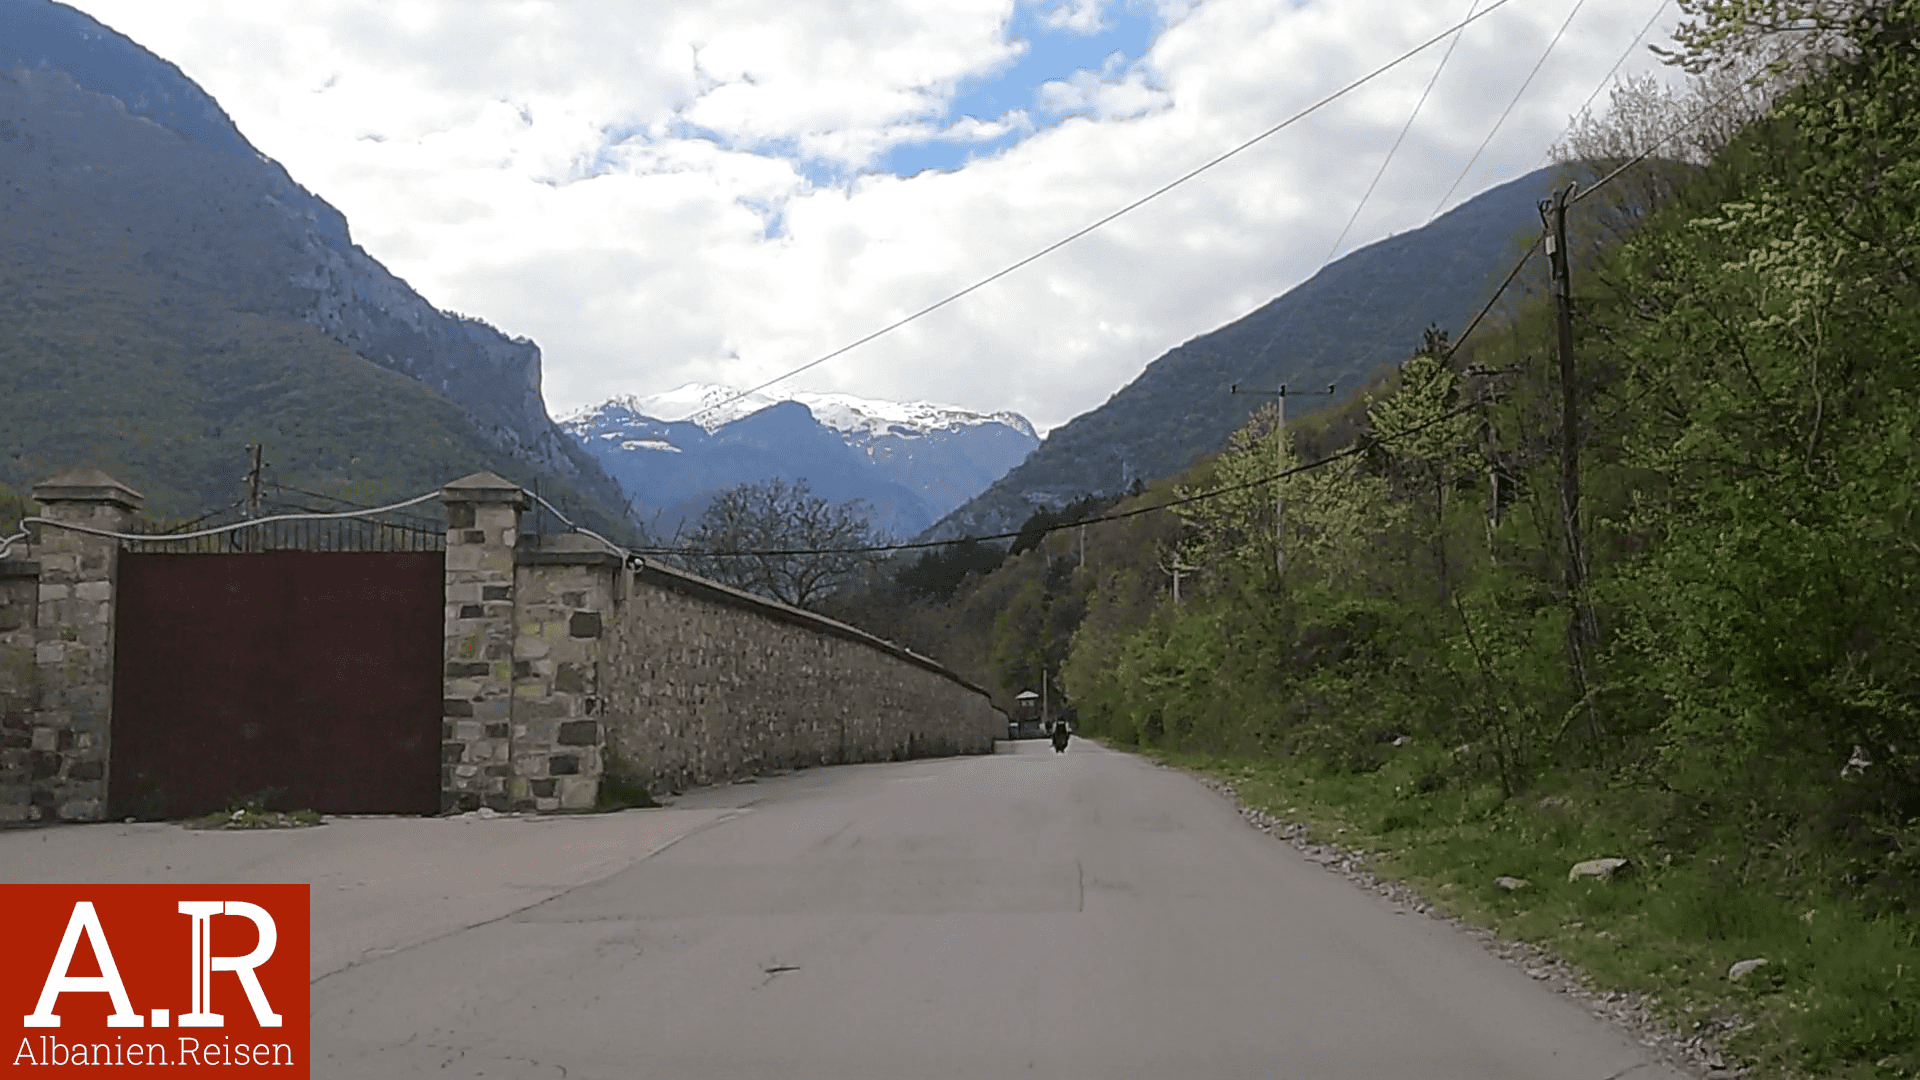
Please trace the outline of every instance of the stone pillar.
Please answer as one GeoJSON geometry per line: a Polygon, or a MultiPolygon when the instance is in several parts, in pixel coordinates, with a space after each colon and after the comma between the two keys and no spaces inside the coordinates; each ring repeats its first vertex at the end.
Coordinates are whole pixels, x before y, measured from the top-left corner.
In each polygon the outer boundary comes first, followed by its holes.
{"type": "Polygon", "coordinates": [[[443,685],[442,812],[475,810],[483,806],[502,812],[510,809],[514,617],[514,554],[521,512],[531,507],[531,498],[515,484],[484,471],[447,484],[441,494],[449,516],[445,562],[445,623],[443,685]]]}
{"type": "MultiPolygon", "coordinates": [[[[35,657],[39,704],[30,738],[28,820],[102,821],[107,811],[113,688],[114,602],[119,541],[40,523],[34,553],[40,568],[35,657]]],[[[47,520],[125,533],[144,499],[139,493],[95,468],[68,472],[35,486],[33,494],[47,520]]]]}
{"type": "Polygon", "coordinates": [[[595,806],[605,765],[604,715],[606,694],[601,675],[606,662],[606,641],[611,632],[622,559],[591,538],[574,534],[540,538],[516,553],[517,575],[515,595],[518,629],[514,655],[515,693],[512,804],[516,810],[584,810],[595,806]]]}

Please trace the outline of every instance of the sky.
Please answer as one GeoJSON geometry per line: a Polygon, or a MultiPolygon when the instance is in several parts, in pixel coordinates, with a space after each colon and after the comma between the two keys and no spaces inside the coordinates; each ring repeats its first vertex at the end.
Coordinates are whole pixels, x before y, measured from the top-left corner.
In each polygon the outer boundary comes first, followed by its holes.
{"type": "MultiPolygon", "coordinates": [[[[754,386],[835,350],[1026,257],[1261,132],[1496,0],[167,0],[68,0],[181,68],[219,101],[253,144],[346,215],[356,241],[438,307],[478,317],[542,347],[545,399],[556,418],[618,395],[650,395],[691,382],[754,386]]],[[[1154,202],[908,326],[817,366],[780,387],[1022,412],[1043,432],[1099,405],[1166,350],[1243,315],[1315,273],[1358,208],[1339,254],[1426,223],[1436,211],[1536,168],[1589,97],[1604,110],[1606,73],[1666,72],[1644,46],[1665,41],[1679,17],[1669,0],[1510,0],[1463,31],[1440,69],[1451,38],[1154,202]],[[1369,199],[1361,200],[1431,80],[1433,88],[1369,199]]]]}

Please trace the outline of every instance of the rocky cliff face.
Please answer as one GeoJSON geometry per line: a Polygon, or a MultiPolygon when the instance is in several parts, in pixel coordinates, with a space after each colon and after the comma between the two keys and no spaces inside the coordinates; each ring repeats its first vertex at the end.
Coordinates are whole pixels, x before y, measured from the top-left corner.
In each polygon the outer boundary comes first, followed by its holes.
{"type": "Polygon", "coordinates": [[[438,310],[351,240],[345,217],[252,147],[215,101],[174,66],[76,10],[45,0],[0,0],[0,75],[14,84],[22,116],[7,126],[17,149],[37,150],[45,162],[21,165],[61,191],[60,200],[79,219],[111,224],[145,247],[142,260],[149,271],[229,296],[246,310],[298,318],[385,368],[413,377],[463,408],[486,441],[537,469],[567,479],[612,508],[624,501],[617,484],[550,420],[540,391],[540,349],[528,339],[508,337],[484,322],[438,310]],[[161,128],[170,138],[126,128],[129,124],[161,128]]]}

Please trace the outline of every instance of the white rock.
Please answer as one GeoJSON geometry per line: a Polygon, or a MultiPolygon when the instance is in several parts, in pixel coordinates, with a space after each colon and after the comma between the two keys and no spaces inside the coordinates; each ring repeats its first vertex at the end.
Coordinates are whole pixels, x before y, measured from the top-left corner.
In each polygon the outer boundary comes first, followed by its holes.
{"type": "Polygon", "coordinates": [[[1768,964],[1768,960],[1764,958],[1756,958],[1739,961],[1733,964],[1728,970],[1727,977],[1731,982],[1739,982],[1754,971],[1768,964]]]}
{"type": "Polygon", "coordinates": [[[1508,876],[1500,876],[1495,879],[1496,886],[1504,891],[1513,892],[1529,888],[1531,883],[1525,879],[1508,876]]]}
{"type": "Polygon", "coordinates": [[[1610,880],[1630,865],[1630,860],[1622,858],[1602,858],[1583,861],[1574,865],[1569,872],[1568,881],[1576,881],[1582,878],[1593,878],[1601,880],[1610,880]]]}

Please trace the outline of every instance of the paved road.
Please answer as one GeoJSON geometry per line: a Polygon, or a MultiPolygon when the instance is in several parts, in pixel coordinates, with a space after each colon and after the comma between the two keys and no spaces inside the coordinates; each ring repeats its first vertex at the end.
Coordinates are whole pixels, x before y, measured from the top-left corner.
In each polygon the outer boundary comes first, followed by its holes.
{"type": "Polygon", "coordinates": [[[1624,1038],[1436,920],[1402,914],[1245,825],[1225,802],[1188,777],[1078,740],[1064,757],[1035,741],[998,756],[826,769],[687,795],[670,813],[710,815],[662,852],[498,920],[436,937],[319,977],[313,987],[316,1077],[851,1078],[979,1077],[1678,1080],[1624,1038]]]}

